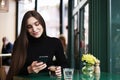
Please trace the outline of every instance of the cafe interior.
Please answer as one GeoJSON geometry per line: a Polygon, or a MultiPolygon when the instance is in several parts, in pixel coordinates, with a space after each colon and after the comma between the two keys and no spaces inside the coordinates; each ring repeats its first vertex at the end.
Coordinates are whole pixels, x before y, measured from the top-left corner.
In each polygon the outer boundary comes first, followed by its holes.
{"type": "MultiPolygon", "coordinates": [[[[60,35],[64,36],[66,41],[67,49],[66,51],[67,55],[67,59],[69,63],[70,68],[74,68],[74,76],[73,80],[119,80],[120,78],[119,76],[120,72],[120,42],[120,12],[119,7],[120,1],[118,0],[0,0],[0,53],[1,51],[0,58],[0,80],[5,80],[8,71],[10,66],[2,65],[2,57],[6,57],[4,56],[11,57],[11,53],[6,54],[4,55],[1,50],[3,45],[2,40],[3,37],[7,37],[12,44],[14,44],[14,42],[17,38],[19,35],[21,28],[21,23],[23,16],[26,12],[30,10],[34,10],[38,11],[42,15],[45,20],[46,24],[46,31],[48,36],[53,37],[59,38],[60,35]],[[85,72],[83,70],[85,63],[84,65],[84,61],[91,59],[91,55],[93,60],[94,57],[94,70],[95,75],[90,76],[92,75],[87,76],[81,75],[85,72]],[[97,72],[95,72],[96,69],[97,72]]],[[[27,80],[23,78],[22,78],[16,78],[13,80],[27,80]]],[[[49,80],[49,78],[43,78],[43,80],[49,80]]],[[[30,79],[26,79],[28,80],[36,80],[29,77],[30,79]]]]}

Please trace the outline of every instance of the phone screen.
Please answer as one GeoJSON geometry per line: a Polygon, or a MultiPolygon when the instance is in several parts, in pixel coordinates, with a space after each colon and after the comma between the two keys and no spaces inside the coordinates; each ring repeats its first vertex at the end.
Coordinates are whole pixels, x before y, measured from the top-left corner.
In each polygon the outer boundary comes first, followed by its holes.
{"type": "Polygon", "coordinates": [[[39,57],[38,61],[41,62],[42,62],[46,63],[48,60],[48,56],[39,56],[39,57]]]}

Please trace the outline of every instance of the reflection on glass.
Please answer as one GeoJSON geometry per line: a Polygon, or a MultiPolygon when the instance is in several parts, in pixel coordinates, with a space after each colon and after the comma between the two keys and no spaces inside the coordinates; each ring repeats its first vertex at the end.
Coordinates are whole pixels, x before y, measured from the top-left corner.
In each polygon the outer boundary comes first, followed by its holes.
{"type": "MultiPolygon", "coordinates": [[[[38,0],[37,7],[37,11],[41,13],[41,14],[45,20],[46,24],[47,28],[46,26],[47,34],[48,35],[52,37],[59,37],[60,31],[59,33],[60,29],[59,31],[60,27],[60,0],[38,0]]],[[[67,31],[66,27],[68,23],[67,22],[68,12],[67,14],[68,8],[68,0],[63,0],[63,20],[62,18],[63,22],[63,26],[62,24],[63,28],[63,33],[65,36],[67,40],[67,31]]]]}
{"type": "Polygon", "coordinates": [[[79,65],[78,67],[79,61],[79,50],[80,44],[79,35],[80,37],[79,30],[78,21],[79,17],[78,19],[78,15],[77,13],[74,17],[74,54],[75,64],[75,68],[79,69],[79,65]]]}
{"type": "Polygon", "coordinates": [[[77,5],[77,0],[74,0],[74,7],[78,6],[77,5]]]}
{"type": "Polygon", "coordinates": [[[85,41],[84,39],[85,43],[85,53],[89,52],[88,51],[88,47],[89,43],[88,44],[89,36],[89,24],[88,26],[89,22],[88,24],[89,18],[89,17],[88,13],[89,15],[88,10],[89,12],[88,3],[85,7],[84,18],[84,31],[85,41]]]}

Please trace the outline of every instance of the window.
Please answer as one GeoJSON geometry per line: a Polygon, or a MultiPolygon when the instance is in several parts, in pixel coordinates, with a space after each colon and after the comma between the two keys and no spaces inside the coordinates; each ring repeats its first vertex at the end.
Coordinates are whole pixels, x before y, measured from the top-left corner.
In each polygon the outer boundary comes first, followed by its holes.
{"type": "Polygon", "coordinates": [[[18,21],[17,24],[18,22],[17,27],[17,37],[19,35],[21,28],[21,24],[24,14],[29,10],[34,10],[35,8],[35,0],[19,0],[18,3],[18,16],[17,17],[18,21]]]}

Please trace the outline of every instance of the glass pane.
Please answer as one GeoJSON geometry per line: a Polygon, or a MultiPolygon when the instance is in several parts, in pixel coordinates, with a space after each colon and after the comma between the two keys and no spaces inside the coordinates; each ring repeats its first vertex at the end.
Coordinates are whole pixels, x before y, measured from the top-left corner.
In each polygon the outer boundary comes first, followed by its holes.
{"type": "Polygon", "coordinates": [[[110,34],[109,32],[110,36],[110,72],[113,73],[119,73],[120,75],[120,11],[118,6],[120,5],[120,0],[114,0],[116,1],[112,0],[111,0],[110,5],[111,5],[110,8],[110,12],[111,16],[110,20],[111,18],[110,29],[110,34]]]}
{"type": "Polygon", "coordinates": [[[88,44],[89,36],[89,21],[88,23],[89,19],[89,15],[88,11],[89,13],[88,3],[85,7],[84,18],[84,36],[85,40],[84,38],[85,43],[84,41],[85,47],[84,46],[85,50],[85,54],[86,53],[88,52],[88,48],[89,42],[88,44]]]}
{"type": "Polygon", "coordinates": [[[18,24],[17,31],[18,29],[17,36],[18,36],[20,32],[21,27],[21,23],[24,15],[28,10],[34,10],[35,8],[35,0],[21,0],[19,1],[18,2],[18,24]]]}
{"type": "Polygon", "coordinates": [[[63,0],[64,2],[64,8],[63,12],[64,10],[63,17],[63,33],[66,38],[66,43],[69,43],[67,42],[68,40],[68,0],[63,0]]]}
{"type": "Polygon", "coordinates": [[[38,13],[39,11],[40,13],[43,17],[46,23],[47,36],[48,35],[53,37],[57,37],[59,34],[59,8],[60,0],[38,0],[37,9],[38,13]]]}
{"type": "Polygon", "coordinates": [[[74,0],[74,7],[78,6],[77,5],[77,0],[74,0]]]}
{"type": "Polygon", "coordinates": [[[74,0],[74,7],[75,7],[83,0],[74,0]]]}
{"type": "Polygon", "coordinates": [[[79,65],[78,67],[79,61],[79,51],[80,43],[78,42],[80,42],[79,38],[80,34],[79,34],[78,21],[78,15],[77,13],[74,17],[74,54],[75,64],[75,68],[78,69],[79,69],[79,65]]]}

